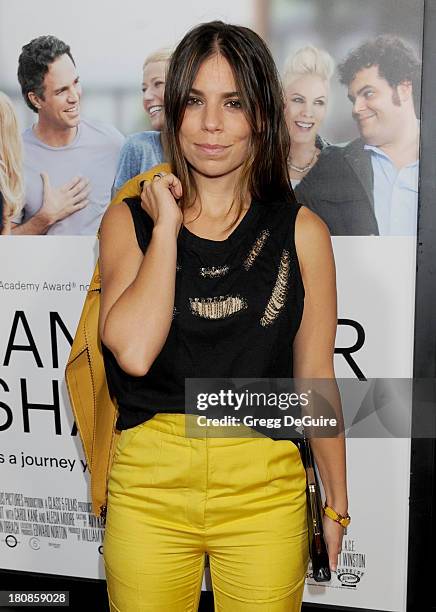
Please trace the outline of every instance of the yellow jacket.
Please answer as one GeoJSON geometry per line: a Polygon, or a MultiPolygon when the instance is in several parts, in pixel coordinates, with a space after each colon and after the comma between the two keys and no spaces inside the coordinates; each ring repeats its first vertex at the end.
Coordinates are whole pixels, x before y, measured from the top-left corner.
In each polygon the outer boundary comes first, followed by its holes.
{"type": "MultiPolygon", "coordinates": [[[[107,501],[107,484],[113,456],[120,432],[115,428],[117,409],[115,401],[110,395],[107,384],[98,329],[101,284],[100,280],[99,263],[97,262],[84,305],[65,371],[66,382],[71,405],[84,450],[87,463],[91,476],[91,489],[92,507],[95,514],[105,518],[107,501]]],[[[151,180],[157,172],[170,172],[170,167],[166,164],[162,164],[129,180],[118,192],[110,204],[115,205],[130,197],[140,196],[141,184],[144,180],[151,180]]]]}

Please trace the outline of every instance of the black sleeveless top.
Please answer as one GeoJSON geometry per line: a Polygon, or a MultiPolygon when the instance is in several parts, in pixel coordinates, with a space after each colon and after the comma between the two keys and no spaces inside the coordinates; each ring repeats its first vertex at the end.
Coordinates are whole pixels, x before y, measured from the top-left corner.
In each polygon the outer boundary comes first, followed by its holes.
{"type": "MultiPolygon", "coordinates": [[[[300,206],[287,203],[264,203],[252,201],[249,210],[226,240],[215,241],[195,236],[183,224],[179,233],[174,310],[172,324],[164,346],[145,376],[137,377],[129,375],[122,370],[109,350],[103,346],[103,354],[110,393],[116,398],[119,410],[117,429],[131,428],[151,418],[157,413],[185,413],[184,392],[185,378],[288,378],[293,376],[292,344],[301,322],[304,300],[304,290],[294,243],[295,220],[300,206]]],[[[144,253],[151,237],[153,222],[143,209],[139,198],[124,200],[130,208],[139,246],[144,253]]]]}

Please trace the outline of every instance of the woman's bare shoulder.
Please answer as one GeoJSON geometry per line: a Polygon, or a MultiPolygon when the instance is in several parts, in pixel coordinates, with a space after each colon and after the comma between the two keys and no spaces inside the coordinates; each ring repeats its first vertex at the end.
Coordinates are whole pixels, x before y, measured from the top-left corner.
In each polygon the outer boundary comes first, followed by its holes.
{"type": "Polygon", "coordinates": [[[297,216],[295,227],[295,241],[298,257],[303,263],[309,259],[318,258],[330,254],[332,249],[330,232],[324,221],[315,213],[305,206],[301,206],[297,216]]]}
{"type": "Polygon", "coordinates": [[[310,236],[314,237],[317,235],[330,237],[330,233],[328,228],[324,221],[315,213],[305,206],[301,204],[296,221],[296,231],[304,237],[308,237],[310,236]]]}
{"type": "Polygon", "coordinates": [[[135,233],[134,224],[131,212],[128,205],[124,202],[110,206],[103,216],[100,228],[100,245],[108,243],[113,247],[114,244],[123,244],[124,242],[131,243],[135,233]]]}
{"type": "Polygon", "coordinates": [[[125,201],[109,206],[103,216],[100,229],[101,233],[105,228],[110,228],[115,225],[120,224],[126,224],[131,217],[131,214],[128,206],[125,201]]]}
{"type": "Polygon", "coordinates": [[[132,252],[136,256],[140,251],[136,237],[134,222],[129,206],[124,202],[110,206],[108,210],[104,214],[100,228],[100,259],[111,261],[120,261],[120,257],[132,252]]]}

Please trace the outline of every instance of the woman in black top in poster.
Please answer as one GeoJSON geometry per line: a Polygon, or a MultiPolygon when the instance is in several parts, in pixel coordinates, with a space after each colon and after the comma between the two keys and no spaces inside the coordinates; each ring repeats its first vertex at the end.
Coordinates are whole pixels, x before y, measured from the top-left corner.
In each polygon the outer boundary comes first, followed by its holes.
{"type": "MultiPolygon", "coordinates": [[[[295,203],[287,171],[289,140],[283,112],[283,94],[271,54],[260,37],[247,28],[213,22],[196,27],[184,37],[172,56],[166,81],[165,104],[168,156],[173,173],[161,173],[143,188],[142,196],[109,208],[102,225],[100,255],[102,290],[100,325],[108,383],[119,407],[118,427],[122,430],[110,475],[104,558],[111,610],[120,612],[197,610],[206,552],[209,556],[216,610],[230,612],[262,610],[290,612],[300,610],[308,559],[305,476],[297,446],[288,440],[273,440],[268,437],[185,437],[184,382],[187,377],[334,378],[333,352],[337,318],[334,263],[328,229],[316,215],[295,203]]],[[[313,439],[312,444],[329,506],[342,515],[347,513],[344,437],[313,439]]],[[[325,515],[324,526],[331,568],[335,571],[344,528],[325,515]]]]}

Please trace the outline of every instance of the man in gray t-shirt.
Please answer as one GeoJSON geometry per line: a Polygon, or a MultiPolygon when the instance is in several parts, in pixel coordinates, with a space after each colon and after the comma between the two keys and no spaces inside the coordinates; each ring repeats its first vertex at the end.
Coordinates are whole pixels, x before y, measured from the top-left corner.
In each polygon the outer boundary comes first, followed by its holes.
{"type": "Polygon", "coordinates": [[[19,60],[18,76],[25,102],[38,116],[38,122],[23,133],[24,157],[24,173],[26,190],[25,203],[21,216],[14,218],[13,234],[52,234],[57,235],[96,234],[103,213],[110,201],[110,193],[116,170],[119,153],[125,138],[113,127],[95,122],[91,123],[80,118],[81,86],[69,46],[53,36],[40,36],[23,47],[19,60]]]}

